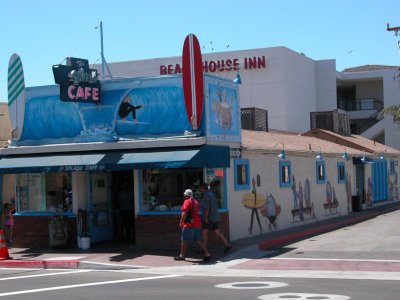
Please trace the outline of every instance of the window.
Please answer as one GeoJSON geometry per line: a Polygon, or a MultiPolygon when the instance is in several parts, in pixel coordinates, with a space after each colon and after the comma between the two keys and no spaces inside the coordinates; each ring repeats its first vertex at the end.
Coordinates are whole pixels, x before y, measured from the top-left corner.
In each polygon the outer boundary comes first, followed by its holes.
{"type": "Polygon", "coordinates": [[[16,174],[16,194],[17,212],[55,212],[60,213],[72,211],[72,195],[70,181],[70,176],[66,173],[32,173],[28,174],[16,174]]]}
{"type": "Polygon", "coordinates": [[[279,181],[280,187],[290,187],[291,185],[291,161],[279,161],[279,181]]]}
{"type": "Polygon", "coordinates": [[[211,168],[206,170],[206,181],[209,185],[210,186],[210,190],[215,194],[218,204],[218,208],[225,208],[227,207],[225,194],[226,193],[225,188],[225,170],[221,168],[211,168]]]}
{"type": "Polygon", "coordinates": [[[234,162],[234,174],[235,186],[235,190],[246,190],[250,189],[250,169],[249,160],[243,159],[235,159],[234,162]]]}
{"type": "Polygon", "coordinates": [[[390,174],[394,174],[395,172],[395,161],[394,160],[390,160],[390,174]]]}
{"type": "Polygon", "coordinates": [[[199,185],[203,180],[203,169],[145,169],[139,174],[143,175],[139,179],[141,182],[141,201],[140,210],[144,212],[148,211],[157,212],[180,211],[183,198],[183,194],[186,189],[193,189],[195,199],[200,199],[201,195],[199,191],[199,185]]]}
{"type": "Polygon", "coordinates": [[[345,163],[343,162],[339,162],[337,163],[338,177],[338,183],[345,183],[346,179],[345,170],[345,163]]]}
{"type": "Polygon", "coordinates": [[[317,184],[324,184],[326,181],[326,174],[325,165],[325,161],[321,160],[316,162],[316,174],[317,184]]]}

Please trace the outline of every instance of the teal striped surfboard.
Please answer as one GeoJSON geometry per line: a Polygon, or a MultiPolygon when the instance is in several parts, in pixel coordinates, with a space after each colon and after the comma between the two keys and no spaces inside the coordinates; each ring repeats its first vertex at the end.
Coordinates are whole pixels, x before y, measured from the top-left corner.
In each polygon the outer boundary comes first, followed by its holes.
{"type": "Polygon", "coordinates": [[[20,138],[22,132],[24,120],[26,95],[25,92],[25,85],[23,69],[22,62],[20,58],[17,54],[13,54],[10,59],[8,69],[8,105],[10,118],[12,129],[12,137],[16,139],[20,138]]]}

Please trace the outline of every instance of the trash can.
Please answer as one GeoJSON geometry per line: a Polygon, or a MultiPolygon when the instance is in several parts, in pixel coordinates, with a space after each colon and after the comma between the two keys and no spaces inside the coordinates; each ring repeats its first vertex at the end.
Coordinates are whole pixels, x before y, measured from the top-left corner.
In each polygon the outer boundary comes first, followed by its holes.
{"type": "Polygon", "coordinates": [[[358,194],[357,196],[352,196],[352,211],[355,212],[361,212],[362,208],[361,203],[361,198],[358,194]]]}

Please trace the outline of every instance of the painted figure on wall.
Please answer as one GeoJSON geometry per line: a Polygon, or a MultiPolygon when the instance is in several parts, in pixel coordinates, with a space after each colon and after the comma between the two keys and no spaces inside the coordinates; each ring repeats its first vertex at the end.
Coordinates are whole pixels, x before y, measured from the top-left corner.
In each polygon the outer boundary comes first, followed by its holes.
{"type": "Polygon", "coordinates": [[[347,211],[350,212],[352,211],[352,193],[351,180],[351,176],[348,172],[346,175],[345,185],[347,200],[347,211]]]}
{"type": "Polygon", "coordinates": [[[326,203],[324,203],[325,215],[329,215],[336,214],[337,212],[337,208],[339,204],[337,199],[336,196],[335,190],[336,189],[332,188],[330,181],[327,181],[326,186],[326,203]]]}
{"type": "Polygon", "coordinates": [[[270,230],[275,229],[277,229],[277,216],[280,214],[281,210],[281,206],[277,203],[276,203],[275,199],[272,195],[272,194],[267,195],[267,196],[265,205],[260,209],[261,214],[266,218],[267,218],[268,226],[270,230]]]}
{"type": "Polygon", "coordinates": [[[122,102],[119,107],[118,111],[118,115],[124,120],[130,115],[132,116],[132,120],[133,122],[137,122],[136,115],[136,110],[141,108],[143,106],[141,105],[135,106],[131,104],[132,98],[132,97],[128,95],[124,97],[122,102]]]}
{"type": "Polygon", "coordinates": [[[232,109],[231,100],[229,99],[228,98],[226,89],[218,89],[217,92],[216,98],[213,97],[212,104],[212,110],[215,112],[217,117],[215,121],[218,126],[225,128],[231,128],[232,124],[232,109]]]}
{"type": "Polygon", "coordinates": [[[254,177],[252,179],[252,184],[253,188],[251,193],[248,193],[243,196],[242,201],[243,205],[248,209],[251,209],[251,216],[250,225],[248,229],[249,234],[252,234],[252,229],[254,220],[254,216],[256,217],[258,225],[260,230],[260,235],[262,232],[262,228],[258,212],[258,209],[263,208],[266,202],[266,199],[264,195],[257,193],[256,188],[256,181],[254,177]]]}
{"type": "Polygon", "coordinates": [[[372,205],[372,194],[373,192],[372,181],[370,177],[369,176],[367,182],[366,199],[366,203],[367,207],[371,207],[372,205]]]}
{"type": "Polygon", "coordinates": [[[395,173],[389,175],[389,201],[392,201],[399,200],[399,190],[397,184],[397,172],[393,172],[395,173]]]}
{"type": "Polygon", "coordinates": [[[311,200],[311,193],[310,182],[308,178],[304,181],[304,190],[300,181],[298,185],[298,189],[296,189],[295,179],[294,175],[292,176],[293,182],[292,186],[293,198],[294,202],[292,212],[293,222],[295,222],[297,217],[299,221],[302,221],[311,219],[315,219],[314,206],[311,200]]]}

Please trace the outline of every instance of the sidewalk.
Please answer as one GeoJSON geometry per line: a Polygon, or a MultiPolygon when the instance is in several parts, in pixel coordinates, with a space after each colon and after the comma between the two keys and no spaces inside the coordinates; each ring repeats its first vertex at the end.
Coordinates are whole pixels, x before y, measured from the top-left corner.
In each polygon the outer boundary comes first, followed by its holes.
{"type": "MultiPolygon", "coordinates": [[[[94,269],[116,269],[178,266],[202,263],[202,254],[196,252],[194,248],[189,249],[186,261],[174,261],[173,256],[177,255],[179,251],[178,247],[179,241],[177,241],[177,249],[144,249],[133,246],[135,245],[110,242],[93,245],[89,250],[74,249],[65,249],[61,250],[47,249],[14,248],[8,244],[8,249],[11,259],[0,260],[0,268],[29,268],[94,269]]],[[[260,258],[266,255],[266,250],[316,235],[361,222],[400,208],[400,202],[386,203],[361,212],[352,213],[346,216],[340,216],[328,220],[320,221],[293,228],[269,232],[249,238],[233,241],[233,247],[228,254],[223,254],[223,247],[211,246],[212,259],[211,264],[220,261],[229,261],[241,258],[260,258]]]]}

